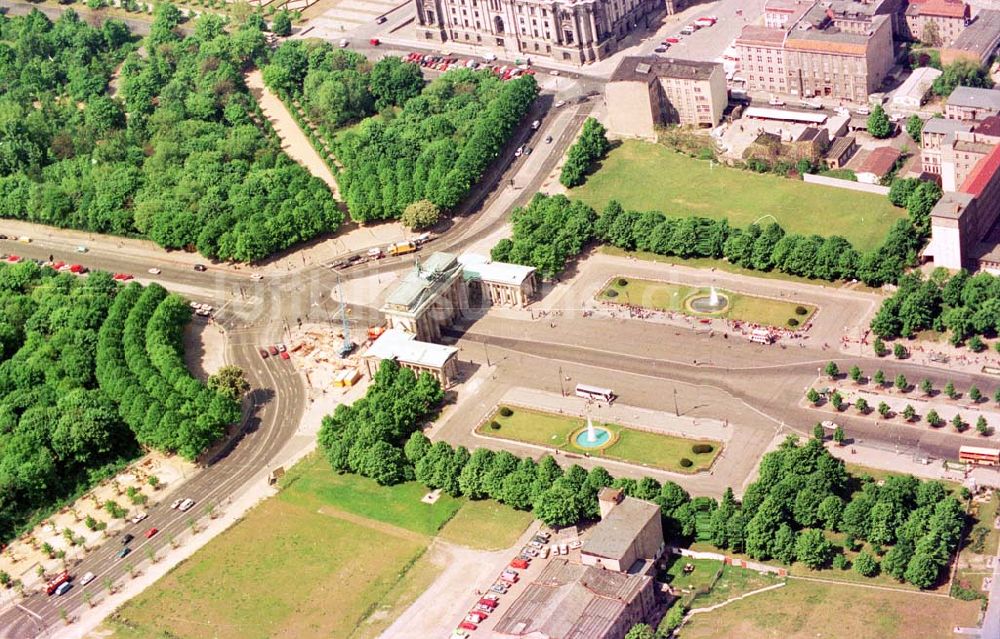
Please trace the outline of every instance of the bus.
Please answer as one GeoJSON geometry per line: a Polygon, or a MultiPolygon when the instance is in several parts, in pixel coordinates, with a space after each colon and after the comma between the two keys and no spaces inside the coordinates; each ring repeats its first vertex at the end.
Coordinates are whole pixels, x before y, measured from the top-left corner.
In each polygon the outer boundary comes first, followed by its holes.
{"type": "Polygon", "coordinates": [[[961,446],[959,452],[959,460],[971,464],[993,466],[1000,465],[1000,450],[988,448],[971,446],[961,446]]]}
{"type": "Polygon", "coordinates": [[[616,397],[611,389],[590,386],[582,384],[577,384],[575,391],[576,396],[587,399],[606,402],[610,404],[616,397]]]}

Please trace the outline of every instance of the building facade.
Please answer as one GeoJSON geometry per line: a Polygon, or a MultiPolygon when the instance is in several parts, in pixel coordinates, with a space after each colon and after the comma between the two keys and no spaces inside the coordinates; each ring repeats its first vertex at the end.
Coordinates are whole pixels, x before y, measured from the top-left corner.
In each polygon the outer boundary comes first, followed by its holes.
{"type": "Polygon", "coordinates": [[[718,124],[728,103],[728,95],[724,68],[720,63],[680,60],[655,56],[622,58],[605,88],[605,97],[608,108],[608,128],[611,133],[625,137],[636,137],[655,140],[655,128],[661,124],[676,123],[700,127],[713,127],[718,124]]]}
{"type": "Polygon", "coordinates": [[[537,293],[537,276],[535,267],[495,262],[484,256],[473,254],[466,254],[458,257],[463,269],[463,276],[468,286],[470,305],[476,306],[477,300],[481,306],[487,303],[496,306],[522,308],[528,305],[537,293]]]}
{"type": "Polygon", "coordinates": [[[905,14],[905,20],[909,37],[933,46],[949,45],[962,33],[969,21],[970,14],[968,5],[960,0],[911,0],[905,14]]]}
{"type": "Polygon", "coordinates": [[[509,57],[544,56],[560,61],[582,64],[602,59],[617,50],[617,42],[637,27],[647,28],[661,12],[672,13],[684,4],[679,0],[580,0],[416,0],[416,38],[423,40],[469,44],[503,52],[509,57]]]}
{"type": "Polygon", "coordinates": [[[932,257],[935,265],[951,269],[989,267],[998,250],[995,242],[986,241],[1000,214],[1000,145],[996,145],[986,156],[980,159],[956,192],[946,192],[931,211],[931,240],[924,252],[925,256],[932,257]]]}
{"type": "MultiPolygon", "coordinates": [[[[940,176],[942,175],[942,150],[954,144],[954,136],[956,132],[969,132],[974,127],[972,123],[956,120],[941,118],[931,118],[925,124],[921,134],[921,168],[924,173],[940,176]]],[[[952,185],[956,184],[953,176],[950,178],[952,185]]],[[[955,190],[953,186],[948,190],[955,190]]]]}
{"type": "Polygon", "coordinates": [[[417,262],[414,269],[405,275],[402,280],[389,294],[381,310],[390,329],[398,329],[414,335],[418,340],[430,342],[441,340],[441,331],[463,315],[468,306],[467,293],[462,276],[461,266],[454,255],[440,252],[432,254],[423,264],[417,262]]]}
{"type": "Polygon", "coordinates": [[[452,346],[437,344],[416,340],[414,335],[398,329],[388,329],[379,336],[363,355],[367,371],[370,377],[374,377],[382,361],[391,360],[398,362],[400,366],[411,369],[418,375],[426,372],[439,381],[443,388],[448,388],[457,374],[457,359],[458,349],[452,346]]]}
{"type": "Polygon", "coordinates": [[[749,90],[805,97],[830,97],[864,104],[869,94],[878,91],[893,65],[893,15],[880,12],[886,3],[834,2],[808,2],[794,5],[794,12],[769,20],[768,15],[778,15],[768,8],[764,9],[766,24],[783,24],[783,27],[746,25],[735,43],[740,61],[740,68],[749,90]]]}
{"type": "Polygon", "coordinates": [[[973,171],[978,163],[1000,144],[1000,117],[992,116],[976,124],[963,121],[969,128],[956,128],[940,149],[941,171],[941,185],[943,191],[957,191],[973,171]]]}
{"type": "Polygon", "coordinates": [[[994,55],[1000,45],[1000,11],[995,10],[981,9],[964,30],[957,36],[951,44],[940,49],[940,57],[943,65],[949,65],[960,59],[968,60],[978,65],[987,65],[994,55]]]}
{"type": "Polygon", "coordinates": [[[980,121],[990,116],[1000,113],[1000,90],[957,86],[949,96],[946,103],[945,114],[947,118],[968,121],[980,121]]]}

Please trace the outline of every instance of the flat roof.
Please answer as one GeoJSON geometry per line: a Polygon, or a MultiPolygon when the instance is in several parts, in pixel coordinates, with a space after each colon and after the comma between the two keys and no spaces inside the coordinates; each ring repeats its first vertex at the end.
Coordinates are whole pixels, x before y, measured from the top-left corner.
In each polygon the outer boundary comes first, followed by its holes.
{"type": "Polygon", "coordinates": [[[743,111],[744,117],[808,123],[821,124],[825,122],[827,118],[826,114],[811,112],[803,112],[761,107],[756,107],[750,106],[743,111]]]}
{"type": "Polygon", "coordinates": [[[650,520],[660,518],[660,507],[654,503],[626,496],[621,502],[615,505],[604,519],[595,525],[582,547],[580,552],[614,560],[621,560],[650,520]]]}
{"type": "Polygon", "coordinates": [[[365,353],[365,357],[383,360],[390,359],[405,363],[432,368],[442,368],[450,358],[454,357],[459,350],[455,347],[419,341],[415,339],[414,335],[405,331],[393,328],[387,330],[375,340],[365,353]]]}
{"type": "Polygon", "coordinates": [[[1000,40],[1000,11],[992,10],[981,10],[970,24],[957,36],[948,49],[974,53],[981,58],[991,55],[1000,40]]]}
{"type": "Polygon", "coordinates": [[[502,616],[494,628],[492,637],[544,637],[563,639],[588,639],[604,636],[618,621],[623,612],[651,580],[649,576],[631,575],[570,562],[565,558],[552,559],[535,580],[508,606],[502,608],[502,616]]]}
{"type": "Polygon", "coordinates": [[[494,262],[488,257],[477,254],[464,254],[457,259],[463,268],[463,274],[466,280],[478,279],[483,281],[514,286],[520,286],[537,272],[534,267],[498,262],[494,262]]]}
{"type": "Polygon", "coordinates": [[[931,211],[931,217],[951,219],[958,219],[973,200],[974,196],[968,193],[960,192],[945,192],[931,211]]]}
{"type": "Polygon", "coordinates": [[[721,70],[723,66],[719,63],[678,59],[652,55],[650,56],[631,56],[623,58],[618,65],[612,75],[610,81],[648,81],[654,78],[667,78],[691,80],[708,80],[716,69],[721,70]]]}
{"type": "Polygon", "coordinates": [[[743,44],[761,44],[774,46],[779,45],[784,41],[786,33],[783,29],[753,25],[745,25],[737,39],[737,42],[743,44]]]}
{"type": "Polygon", "coordinates": [[[948,134],[958,131],[971,131],[974,125],[965,121],[952,119],[933,117],[926,121],[922,130],[923,133],[948,134]]]}
{"type": "Polygon", "coordinates": [[[952,106],[985,109],[1000,111],[1000,91],[991,89],[980,88],[961,86],[957,86],[949,96],[947,100],[947,105],[952,106]]]}

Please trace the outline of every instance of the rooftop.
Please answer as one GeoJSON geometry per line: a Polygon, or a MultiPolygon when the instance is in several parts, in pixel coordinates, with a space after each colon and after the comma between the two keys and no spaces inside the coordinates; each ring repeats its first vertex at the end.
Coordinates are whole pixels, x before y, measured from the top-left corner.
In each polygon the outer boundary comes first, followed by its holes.
{"type": "Polygon", "coordinates": [[[620,561],[625,555],[636,538],[652,518],[660,518],[660,508],[654,503],[629,497],[625,497],[622,501],[611,509],[607,516],[596,525],[580,549],[582,553],[620,561]]]}
{"type": "Polygon", "coordinates": [[[808,123],[815,124],[822,124],[827,120],[827,116],[823,113],[811,112],[804,112],[771,108],[750,106],[743,111],[743,117],[808,123]]]}
{"type": "Polygon", "coordinates": [[[416,340],[413,334],[397,329],[388,329],[369,347],[364,356],[381,360],[389,359],[431,368],[442,368],[449,359],[457,354],[458,349],[454,347],[420,341],[416,340]]]}
{"type": "Polygon", "coordinates": [[[967,16],[968,10],[968,6],[961,0],[911,0],[910,4],[906,11],[906,15],[915,16],[930,16],[961,19],[967,16]]]}
{"type": "Polygon", "coordinates": [[[745,25],[736,42],[747,44],[752,43],[762,43],[776,46],[781,44],[785,38],[785,32],[783,29],[753,25],[745,25]]]}
{"type": "Polygon", "coordinates": [[[889,146],[884,146],[873,149],[854,171],[857,173],[871,173],[877,176],[883,176],[890,172],[901,155],[897,149],[889,146]]]}
{"type": "Polygon", "coordinates": [[[714,71],[723,69],[720,63],[684,60],[654,56],[637,57],[633,56],[623,58],[611,76],[611,81],[640,81],[647,82],[653,78],[670,78],[690,80],[708,80],[714,71]]]}
{"type": "Polygon", "coordinates": [[[463,268],[463,274],[466,280],[478,279],[487,282],[509,285],[519,286],[533,275],[537,269],[533,267],[498,262],[494,262],[485,256],[476,254],[464,254],[458,258],[463,268]]]}
{"type": "Polygon", "coordinates": [[[986,109],[994,111],[1000,111],[1000,91],[991,89],[957,86],[948,98],[946,105],[967,108],[986,109]]]}
{"type": "Polygon", "coordinates": [[[854,136],[847,136],[845,137],[839,137],[834,140],[827,152],[827,157],[839,158],[855,144],[855,140],[854,136]]]}
{"type": "Polygon", "coordinates": [[[917,67],[895,91],[893,98],[908,97],[920,101],[930,91],[933,81],[937,78],[942,75],[942,71],[931,67],[917,67]]]}
{"type": "Polygon", "coordinates": [[[948,49],[968,52],[977,55],[980,59],[984,59],[992,55],[1000,39],[1000,11],[992,10],[981,10],[973,21],[957,36],[948,49]]]}
{"type": "Polygon", "coordinates": [[[979,122],[972,131],[976,134],[994,137],[1000,137],[1000,116],[995,115],[991,115],[979,122]]]}
{"type": "Polygon", "coordinates": [[[385,306],[391,310],[409,312],[416,314],[420,308],[434,300],[438,293],[458,275],[460,268],[456,257],[451,253],[436,252],[422,263],[417,262],[414,269],[407,272],[395,289],[388,295],[385,306]]]}
{"type": "Polygon", "coordinates": [[[1000,167],[1000,145],[993,147],[991,151],[975,165],[969,175],[959,189],[960,192],[969,194],[977,197],[981,196],[987,185],[996,178],[1000,167]]]}
{"type": "Polygon", "coordinates": [[[585,566],[560,558],[551,560],[535,581],[506,609],[494,629],[494,636],[507,637],[531,636],[564,639],[587,639],[603,636],[618,619],[624,609],[647,585],[651,577],[625,574],[590,566],[585,566]]]}
{"type": "Polygon", "coordinates": [[[965,121],[935,117],[927,120],[922,130],[923,133],[943,134],[945,135],[959,131],[972,131],[973,125],[965,121]]]}
{"type": "MultiPolygon", "coordinates": [[[[958,219],[974,198],[971,194],[960,192],[945,192],[931,211],[931,216],[935,217],[953,219],[958,219]]],[[[933,238],[931,243],[933,246],[933,238]]]]}

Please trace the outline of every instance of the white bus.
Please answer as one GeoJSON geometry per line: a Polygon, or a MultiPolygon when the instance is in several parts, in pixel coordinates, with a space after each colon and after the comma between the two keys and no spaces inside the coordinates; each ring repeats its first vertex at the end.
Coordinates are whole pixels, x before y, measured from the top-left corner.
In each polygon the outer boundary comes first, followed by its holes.
{"type": "Polygon", "coordinates": [[[590,386],[582,384],[577,384],[575,391],[576,396],[588,399],[606,402],[610,404],[616,397],[611,389],[590,386]]]}
{"type": "Polygon", "coordinates": [[[959,460],[971,464],[993,466],[1000,464],[1000,450],[988,448],[971,446],[961,446],[959,453],[959,460]]]}

